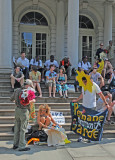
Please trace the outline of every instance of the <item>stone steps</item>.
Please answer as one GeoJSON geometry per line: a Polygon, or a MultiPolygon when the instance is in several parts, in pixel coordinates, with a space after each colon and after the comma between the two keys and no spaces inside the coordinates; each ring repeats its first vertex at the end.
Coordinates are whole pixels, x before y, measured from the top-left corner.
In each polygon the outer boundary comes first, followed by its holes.
{"type": "MultiPolygon", "coordinates": [[[[14,134],[11,132],[2,132],[4,133],[0,133],[0,141],[6,141],[13,140],[14,134]]],[[[103,133],[103,138],[112,138],[110,137],[115,138],[115,130],[104,130],[103,133]]],[[[64,133],[66,133],[68,138],[71,139],[77,139],[78,137],[78,135],[71,131],[67,131],[64,133]]]]}
{"type": "MultiPolygon", "coordinates": [[[[14,124],[15,120],[15,117],[13,116],[0,116],[0,124],[5,124],[9,123],[10,124],[14,124]]],[[[65,122],[67,123],[71,123],[71,116],[69,114],[68,116],[64,116],[65,118],[65,122]]]]}
{"type": "MultiPolygon", "coordinates": [[[[14,116],[15,110],[16,109],[0,109],[0,116],[14,116]]],[[[63,114],[64,116],[69,115],[70,115],[70,109],[63,109],[65,108],[58,109],[54,108],[56,109],[51,109],[51,111],[63,112],[63,114]]],[[[38,111],[38,109],[36,109],[36,114],[38,111]]]]}
{"type": "MultiPolygon", "coordinates": [[[[9,116],[8,114],[7,116],[0,116],[0,124],[14,124],[15,123],[15,116],[14,115],[9,116]]],[[[65,117],[65,123],[68,123],[69,125],[71,125],[71,115],[68,115],[68,114],[67,115],[66,114],[64,116],[65,117]],[[69,123],[70,123],[70,124],[69,123]]],[[[109,130],[112,130],[115,129],[115,124],[112,125],[108,125],[106,124],[104,125],[104,129],[108,130],[109,129],[109,130]]],[[[115,116],[111,116],[111,119],[112,121],[115,121],[115,116]]],[[[36,123],[38,123],[36,122],[36,123]]],[[[1,130],[0,131],[1,132],[1,130]]],[[[37,114],[36,114],[37,115],[37,114]]]]}
{"type": "MultiPolygon", "coordinates": [[[[14,123],[12,124],[8,123],[10,124],[0,124],[0,133],[7,132],[11,132],[12,130],[13,125],[14,127],[14,123]]],[[[71,123],[67,122],[64,124],[62,124],[62,126],[65,130],[66,131],[70,131],[71,127],[71,123]]],[[[113,125],[104,125],[103,129],[106,130],[110,130],[108,131],[113,130],[115,129],[115,124],[113,125]]],[[[34,127],[32,128],[35,130],[39,129],[38,128],[38,125],[36,125],[32,123],[29,124],[34,127]]]]}
{"type": "MultiPolygon", "coordinates": [[[[3,91],[11,92],[11,84],[10,86],[6,86],[2,85],[4,86],[0,86],[0,92],[5,92],[3,91]]],[[[44,86],[42,86],[41,89],[43,93],[46,92],[48,92],[48,88],[44,86]]],[[[76,91],[76,93],[77,93],[77,92],[76,91]]]]}
{"type": "MultiPolygon", "coordinates": [[[[11,88],[10,78],[10,74],[1,74],[0,77],[0,140],[12,140],[13,138],[12,128],[14,125],[14,119],[15,105],[14,103],[10,101],[10,97],[12,94],[12,92],[10,92],[11,88]]],[[[78,135],[77,135],[71,131],[70,132],[71,122],[70,103],[73,99],[77,98],[80,94],[80,92],[74,93],[68,93],[69,98],[67,99],[63,98],[59,98],[59,94],[57,92],[56,94],[56,98],[49,98],[48,95],[48,87],[47,89],[44,82],[41,82],[41,86],[43,94],[43,98],[36,98],[35,109],[36,107],[36,115],[38,111],[38,106],[45,103],[46,105],[46,103],[51,107],[51,111],[63,112],[63,114],[65,117],[65,122],[67,122],[63,125],[61,125],[65,128],[67,136],[72,139],[77,138],[78,138],[78,135]]],[[[103,137],[106,138],[115,138],[115,125],[110,125],[112,126],[106,125],[104,125],[104,132],[103,137]]],[[[68,80],[68,84],[73,84],[75,80],[75,76],[72,76],[71,80],[68,80]]],[[[37,127],[36,125],[31,123],[33,127],[37,129],[37,127]]],[[[115,120],[115,116],[110,117],[113,121],[115,120]]]]}
{"type": "MultiPolygon", "coordinates": [[[[0,91],[0,96],[3,97],[10,97],[13,93],[14,92],[4,91],[0,91]]],[[[69,98],[70,97],[74,97],[79,96],[80,92],[76,92],[74,93],[68,93],[69,98]]],[[[44,97],[49,97],[49,93],[47,92],[43,92],[42,95],[44,97]]],[[[60,97],[59,93],[56,93],[56,97],[60,97]]],[[[53,93],[52,92],[52,94],[53,94],[53,93]]]]}
{"type": "MultiPolygon", "coordinates": [[[[61,109],[62,107],[68,109],[70,109],[70,103],[45,103],[46,104],[50,106],[51,108],[52,109],[56,109],[54,108],[58,109],[61,109]]],[[[0,103],[0,109],[14,109],[16,107],[15,103],[0,103]]],[[[44,103],[35,103],[35,105],[36,109],[37,109],[39,105],[43,105],[44,103]]]]}
{"type": "MultiPolygon", "coordinates": [[[[76,95],[76,97],[62,98],[57,97],[53,98],[46,97],[38,98],[37,96],[36,101],[36,102],[41,103],[69,103],[74,99],[78,97],[76,95]]],[[[11,103],[9,95],[8,97],[0,97],[0,103],[11,103]]],[[[81,101],[80,100],[80,102],[81,102],[81,101]]]]}
{"type": "MultiPolygon", "coordinates": [[[[14,134],[15,133],[9,132],[2,132],[4,133],[0,133],[0,141],[6,141],[13,140],[14,134]]],[[[73,139],[78,138],[78,137],[79,136],[74,133],[75,132],[70,131],[66,131],[65,133],[66,133],[69,139],[75,138],[73,139]]],[[[27,135],[26,136],[27,138],[27,135]]]]}

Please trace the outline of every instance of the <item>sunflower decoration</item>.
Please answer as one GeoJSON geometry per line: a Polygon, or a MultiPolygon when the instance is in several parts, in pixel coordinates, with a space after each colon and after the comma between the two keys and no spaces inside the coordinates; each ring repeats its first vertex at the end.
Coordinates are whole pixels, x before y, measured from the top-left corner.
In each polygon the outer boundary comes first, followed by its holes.
{"type": "Polygon", "coordinates": [[[83,87],[85,92],[87,90],[90,92],[92,92],[92,88],[93,84],[90,79],[90,76],[84,73],[84,71],[79,72],[78,70],[77,72],[78,76],[75,78],[78,80],[79,84],[79,86],[83,87]],[[85,85],[82,80],[82,79],[84,76],[87,80],[87,84],[85,85]]]}

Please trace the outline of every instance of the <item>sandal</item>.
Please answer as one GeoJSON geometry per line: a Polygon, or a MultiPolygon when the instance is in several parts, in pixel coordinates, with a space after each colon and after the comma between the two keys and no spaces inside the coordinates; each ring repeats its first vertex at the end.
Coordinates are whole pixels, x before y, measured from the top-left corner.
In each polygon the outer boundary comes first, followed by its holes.
{"type": "Polygon", "coordinates": [[[37,96],[40,98],[42,98],[42,95],[39,95],[41,96],[37,96]]]}

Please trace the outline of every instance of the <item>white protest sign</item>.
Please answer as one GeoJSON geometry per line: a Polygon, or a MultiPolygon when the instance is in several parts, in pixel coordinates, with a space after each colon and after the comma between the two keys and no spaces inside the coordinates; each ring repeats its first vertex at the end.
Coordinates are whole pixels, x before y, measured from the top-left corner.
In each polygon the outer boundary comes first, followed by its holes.
{"type": "Polygon", "coordinates": [[[53,118],[56,122],[56,123],[61,124],[65,124],[65,117],[63,116],[63,112],[59,112],[51,111],[50,112],[53,118]]]}

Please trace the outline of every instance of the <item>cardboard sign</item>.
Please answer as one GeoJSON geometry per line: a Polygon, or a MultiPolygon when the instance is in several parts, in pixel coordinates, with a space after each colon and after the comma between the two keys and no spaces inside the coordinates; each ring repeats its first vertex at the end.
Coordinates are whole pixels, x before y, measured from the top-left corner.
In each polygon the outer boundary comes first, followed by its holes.
{"type": "Polygon", "coordinates": [[[50,112],[53,118],[57,123],[61,125],[61,124],[65,124],[65,117],[63,116],[63,112],[58,112],[52,111],[50,112]]]}

